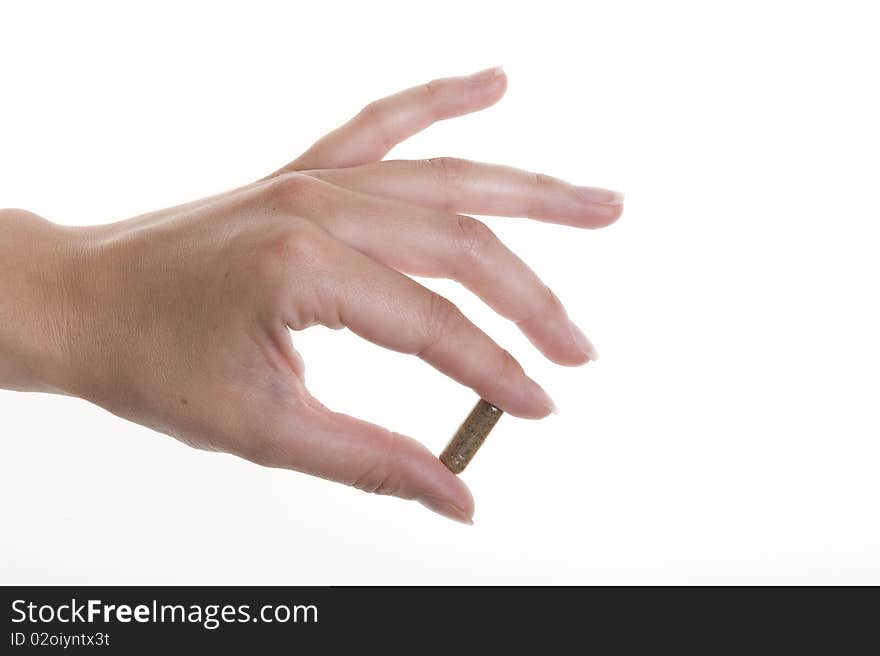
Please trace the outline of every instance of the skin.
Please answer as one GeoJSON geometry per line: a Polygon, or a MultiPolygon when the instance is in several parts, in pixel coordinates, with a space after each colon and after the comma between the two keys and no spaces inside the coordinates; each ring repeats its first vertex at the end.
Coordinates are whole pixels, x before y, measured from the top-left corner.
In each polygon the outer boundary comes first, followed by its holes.
{"type": "Polygon", "coordinates": [[[23,210],[0,210],[0,388],[75,395],[197,448],[231,453],[265,466],[288,468],[373,492],[417,500],[434,512],[470,524],[475,506],[468,488],[419,442],[381,427],[330,410],[309,394],[304,382],[304,363],[292,344],[296,332],[316,324],[348,329],[380,346],[417,356],[511,415],[538,419],[555,410],[552,400],[511,355],[465,317],[450,301],[426,289],[405,274],[456,279],[517,326],[545,356],[557,363],[574,367],[597,357],[592,345],[569,319],[559,299],[485,225],[464,213],[524,217],[583,228],[603,227],[617,219],[622,211],[622,195],[515,169],[448,158],[419,161],[381,161],[393,146],[437,121],[486,108],[501,99],[508,81],[499,68],[468,76],[436,80],[369,104],[351,121],[318,141],[296,160],[270,176],[230,192],[112,224],[88,227],[62,227],[23,210]]]}

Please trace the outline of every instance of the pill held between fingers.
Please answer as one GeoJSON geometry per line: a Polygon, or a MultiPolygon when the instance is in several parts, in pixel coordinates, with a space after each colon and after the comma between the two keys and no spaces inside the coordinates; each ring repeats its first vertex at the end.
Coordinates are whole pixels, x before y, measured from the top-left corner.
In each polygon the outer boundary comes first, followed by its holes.
{"type": "Polygon", "coordinates": [[[452,473],[459,474],[465,469],[503,413],[500,409],[481,398],[454,435],[440,456],[440,460],[452,473]]]}

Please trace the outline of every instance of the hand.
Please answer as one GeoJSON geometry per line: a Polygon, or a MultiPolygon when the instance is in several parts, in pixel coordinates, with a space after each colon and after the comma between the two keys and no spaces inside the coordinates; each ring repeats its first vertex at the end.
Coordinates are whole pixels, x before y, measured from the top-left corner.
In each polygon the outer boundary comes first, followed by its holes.
{"type": "Polygon", "coordinates": [[[568,317],[556,295],[482,223],[461,213],[521,216],[579,227],[606,226],[621,215],[621,195],[504,167],[446,158],[423,161],[380,161],[393,146],[435,122],[491,106],[504,94],[507,79],[498,68],[470,76],[437,80],[372,103],[348,123],[320,140],[294,162],[263,180],[217,196],[113,224],[83,228],[64,228],[22,211],[6,211],[0,227],[0,385],[15,389],[36,389],[74,395],[196,447],[233,453],[262,465],[289,468],[374,492],[418,500],[431,510],[470,523],[474,504],[467,486],[416,440],[325,408],[304,386],[304,363],[292,345],[291,334],[317,324],[348,329],[378,345],[417,356],[507,412],[520,417],[541,418],[553,410],[553,402],[511,356],[446,300],[403,274],[455,278],[516,324],[551,361],[574,366],[595,358],[595,350],[568,317]]]}

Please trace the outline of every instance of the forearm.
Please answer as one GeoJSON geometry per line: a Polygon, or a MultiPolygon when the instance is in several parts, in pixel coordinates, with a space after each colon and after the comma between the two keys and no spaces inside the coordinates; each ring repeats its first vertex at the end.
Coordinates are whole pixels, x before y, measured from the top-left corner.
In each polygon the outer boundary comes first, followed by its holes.
{"type": "Polygon", "coordinates": [[[72,243],[66,230],[26,211],[6,209],[0,211],[0,388],[24,391],[34,391],[63,393],[65,389],[67,353],[69,349],[65,326],[68,321],[68,303],[64,301],[65,275],[74,275],[67,269],[72,260],[72,243]]]}

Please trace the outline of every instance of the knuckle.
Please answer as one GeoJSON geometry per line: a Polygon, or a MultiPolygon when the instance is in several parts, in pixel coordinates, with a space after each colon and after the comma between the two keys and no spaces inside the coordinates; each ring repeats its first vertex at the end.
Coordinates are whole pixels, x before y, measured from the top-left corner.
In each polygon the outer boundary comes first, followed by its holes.
{"type": "Polygon", "coordinates": [[[277,177],[264,188],[264,195],[273,207],[279,206],[287,208],[296,207],[302,202],[304,196],[315,191],[318,186],[316,178],[296,172],[283,174],[277,177]]]}
{"type": "Polygon", "coordinates": [[[425,97],[426,103],[429,108],[432,106],[438,95],[440,90],[440,80],[434,79],[422,85],[422,91],[425,97]]]}
{"type": "Polygon", "coordinates": [[[440,81],[441,80],[435,79],[428,82],[423,85],[424,90],[427,96],[433,97],[437,94],[440,81]]]}
{"type": "Polygon", "coordinates": [[[305,177],[311,178],[312,180],[316,180],[326,182],[328,177],[325,171],[321,169],[309,169],[298,171],[298,174],[305,177]]]}
{"type": "Polygon", "coordinates": [[[444,297],[437,294],[431,293],[429,297],[428,307],[425,314],[426,328],[426,333],[429,337],[428,341],[424,348],[419,351],[419,355],[423,354],[433,346],[457,330],[465,319],[460,310],[450,301],[444,297]]]}
{"type": "Polygon", "coordinates": [[[545,311],[556,313],[564,310],[562,303],[558,297],[548,285],[541,283],[545,306],[545,311]]]}
{"type": "Polygon", "coordinates": [[[455,237],[459,251],[464,253],[470,263],[478,265],[483,263],[484,259],[496,244],[497,238],[491,229],[481,221],[465,215],[457,215],[457,220],[455,226],[455,237]]]}
{"type": "Polygon", "coordinates": [[[296,438],[297,433],[288,428],[304,423],[306,418],[302,411],[306,404],[299,393],[287,381],[279,380],[268,385],[267,394],[258,398],[236,413],[233,430],[228,431],[227,441],[235,446],[228,451],[262,466],[290,468],[297,460],[296,446],[298,442],[296,438]]]}
{"type": "Polygon", "coordinates": [[[379,438],[382,442],[378,447],[377,453],[366,467],[363,472],[351,485],[355,488],[372,494],[389,495],[397,495],[401,489],[401,478],[397,464],[397,458],[400,436],[390,431],[383,430],[379,438]]]}
{"type": "Polygon", "coordinates": [[[533,173],[532,176],[533,184],[538,188],[543,189],[559,187],[560,181],[554,177],[541,173],[533,173]]]}
{"type": "Polygon", "coordinates": [[[263,276],[273,278],[284,276],[293,268],[314,267],[320,263],[324,247],[313,225],[304,220],[292,220],[267,232],[257,250],[256,261],[263,276]]]}
{"type": "Polygon", "coordinates": [[[525,329],[538,323],[544,323],[548,321],[553,321],[558,319],[565,320],[567,316],[564,306],[560,300],[550,287],[541,282],[538,292],[536,293],[534,302],[529,304],[529,310],[521,315],[512,318],[517,325],[525,329]]]}
{"type": "Polygon", "coordinates": [[[379,99],[371,102],[364,106],[357,115],[357,120],[365,124],[374,128],[381,127],[385,113],[386,103],[385,99],[379,99]]]}
{"type": "Polygon", "coordinates": [[[445,189],[451,189],[459,185],[464,173],[466,164],[465,160],[459,158],[443,156],[439,157],[430,158],[426,160],[440,186],[445,189]]]}
{"type": "Polygon", "coordinates": [[[494,379],[500,381],[515,380],[525,375],[523,368],[510,352],[504,349],[500,349],[496,367],[497,374],[494,379]]]}
{"type": "Polygon", "coordinates": [[[384,98],[369,103],[358,113],[356,120],[364,125],[372,134],[374,139],[384,148],[389,149],[395,145],[385,124],[387,120],[387,102],[384,98]]]}
{"type": "Polygon", "coordinates": [[[541,283],[541,289],[539,297],[539,301],[534,307],[531,313],[516,323],[525,323],[534,320],[544,319],[558,316],[560,312],[564,313],[564,309],[561,302],[554,292],[545,284],[541,283]]]}
{"type": "Polygon", "coordinates": [[[374,100],[363,107],[358,114],[358,118],[368,121],[375,121],[382,112],[382,100],[374,100]]]}
{"type": "Polygon", "coordinates": [[[430,172],[434,179],[443,199],[442,206],[446,211],[451,211],[452,207],[452,190],[459,182],[459,168],[454,158],[444,157],[437,157],[424,160],[430,172]]]}
{"type": "Polygon", "coordinates": [[[283,461],[279,455],[279,451],[277,441],[264,434],[258,433],[253,433],[248,441],[245,445],[238,447],[233,452],[237,451],[237,455],[255,464],[266,467],[272,467],[283,461]]]}
{"type": "Polygon", "coordinates": [[[261,466],[274,467],[284,462],[280,441],[266,426],[266,415],[259,415],[251,409],[247,409],[243,414],[248,416],[252,421],[251,426],[237,425],[235,430],[227,430],[224,435],[221,450],[231,453],[261,466]]]}

